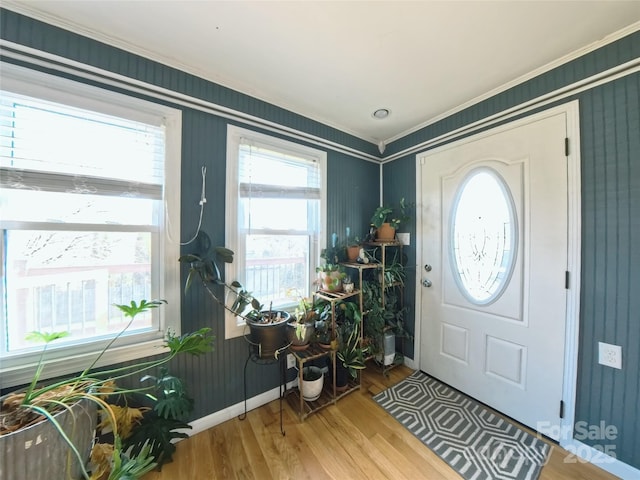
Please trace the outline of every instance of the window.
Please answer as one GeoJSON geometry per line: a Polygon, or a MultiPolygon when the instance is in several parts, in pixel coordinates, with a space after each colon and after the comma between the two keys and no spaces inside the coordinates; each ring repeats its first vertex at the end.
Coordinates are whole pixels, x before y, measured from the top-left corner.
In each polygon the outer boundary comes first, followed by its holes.
{"type": "Polygon", "coordinates": [[[0,248],[2,260],[0,351],[3,387],[26,382],[42,346],[24,341],[30,331],[68,331],[71,335],[48,346],[47,377],[84,369],[107,342],[120,332],[129,321],[112,305],[160,298],[168,300],[168,305],[136,320],[103,359],[103,365],[157,353],[168,326],[179,332],[179,246],[169,233],[166,225],[179,225],[180,145],[180,111],[3,63],[0,99],[0,248]]]}
{"type": "Polygon", "coordinates": [[[512,273],[516,256],[517,234],[515,211],[511,195],[503,179],[493,170],[486,168],[479,168],[472,171],[459,188],[452,212],[452,235],[450,246],[452,253],[454,277],[459,289],[468,300],[477,305],[487,305],[498,299],[505,289],[512,273]]]}
{"type": "MultiPolygon", "coordinates": [[[[267,308],[285,309],[294,306],[297,299],[291,292],[306,296],[311,294],[311,286],[316,276],[315,269],[319,262],[320,234],[323,230],[325,214],[326,153],[290,142],[229,125],[227,147],[227,197],[226,220],[227,246],[235,252],[233,263],[227,265],[225,276],[229,281],[237,280],[267,308]]],[[[243,335],[244,322],[227,312],[226,325],[226,339],[243,335]]]]}

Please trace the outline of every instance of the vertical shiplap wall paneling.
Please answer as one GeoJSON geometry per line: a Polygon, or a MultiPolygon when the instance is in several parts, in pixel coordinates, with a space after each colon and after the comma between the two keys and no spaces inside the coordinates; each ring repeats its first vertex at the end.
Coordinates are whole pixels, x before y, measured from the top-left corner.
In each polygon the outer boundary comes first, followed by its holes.
{"type": "MultiPolygon", "coordinates": [[[[196,232],[200,213],[199,201],[201,193],[202,167],[206,167],[206,202],[204,207],[201,230],[209,235],[213,245],[225,245],[225,220],[224,216],[225,200],[226,123],[223,119],[197,111],[183,110],[183,126],[182,211],[181,242],[188,242],[196,232]]],[[[200,417],[210,412],[219,410],[242,399],[242,392],[237,386],[242,384],[241,367],[246,356],[246,349],[241,339],[225,341],[223,310],[197,281],[183,296],[183,329],[191,331],[204,327],[211,327],[216,337],[215,351],[200,359],[184,357],[179,359],[180,365],[179,371],[187,374],[197,399],[195,417],[200,417]]],[[[197,251],[197,243],[181,246],[182,254],[197,251]]],[[[186,266],[183,266],[183,281],[186,274],[186,266]]],[[[216,286],[219,297],[224,294],[216,286]]]]}
{"type": "MultiPolygon", "coordinates": [[[[619,459],[636,467],[640,466],[640,418],[637,411],[640,404],[640,383],[638,367],[640,359],[640,242],[640,76],[635,74],[590,91],[581,96],[581,106],[583,225],[583,273],[582,277],[580,350],[577,407],[577,420],[592,425],[599,425],[601,421],[616,428],[618,437],[611,442],[619,459]],[[622,346],[623,370],[617,370],[598,364],[598,341],[622,346]]],[[[602,439],[582,439],[590,445],[603,445],[602,439]]]]}
{"type": "MultiPolygon", "coordinates": [[[[262,101],[155,62],[0,8],[0,36],[6,40],[67,58],[201,99],[325,139],[370,155],[377,155],[377,148],[374,144],[262,101]]],[[[182,328],[184,332],[211,326],[216,337],[214,351],[200,357],[180,357],[172,362],[171,371],[187,383],[190,395],[195,399],[194,420],[243,401],[243,370],[249,347],[243,337],[225,341],[222,307],[214,303],[202,286],[195,282],[187,293],[181,297],[182,328]]],[[[224,245],[226,137],[226,126],[230,121],[218,116],[178,106],[183,112],[181,224],[171,232],[185,242],[193,236],[198,222],[201,185],[201,166],[207,166],[207,198],[201,228],[210,235],[213,245],[224,245]]],[[[328,192],[331,227],[340,232],[349,224],[355,233],[358,225],[366,226],[379,196],[379,165],[328,150],[328,192]]],[[[247,395],[251,397],[277,387],[279,380],[277,365],[263,366],[249,364],[247,379],[247,395]]],[[[187,266],[181,267],[181,288],[186,278],[187,266]]],[[[180,253],[192,252],[193,245],[183,245],[180,253]]],[[[232,122],[245,127],[242,123],[232,122]]]]}
{"type": "MultiPolygon", "coordinates": [[[[399,204],[400,199],[404,198],[408,202],[414,202],[417,197],[416,186],[416,169],[415,156],[408,156],[396,161],[390,162],[383,165],[383,204],[395,207],[399,204]]],[[[408,309],[404,318],[407,330],[413,335],[415,331],[415,309],[416,245],[416,209],[406,211],[411,217],[410,221],[400,227],[399,232],[410,232],[410,246],[403,246],[403,253],[407,255],[406,274],[404,293],[404,304],[408,309]]],[[[414,360],[414,339],[398,339],[397,343],[402,345],[404,354],[414,360]]]]}
{"type": "Polygon", "coordinates": [[[327,220],[326,245],[330,245],[331,233],[337,233],[339,242],[345,242],[346,227],[350,227],[351,235],[357,235],[362,239],[369,231],[369,221],[377,205],[380,191],[379,174],[379,167],[378,163],[359,161],[342,154],[329,152],[328,160],[327,179],[330,194],[327,199],[327,220]]]}

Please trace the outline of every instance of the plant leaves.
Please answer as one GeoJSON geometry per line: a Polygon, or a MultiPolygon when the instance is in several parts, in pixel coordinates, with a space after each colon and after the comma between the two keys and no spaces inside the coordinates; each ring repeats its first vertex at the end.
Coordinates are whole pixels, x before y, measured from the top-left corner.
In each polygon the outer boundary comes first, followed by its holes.
{"type": "MultiPolygon", "coordinates": [[[[145,407],[137,408],[133,408],[126,406],[122,407],[117,405],[111,405],[111,406],[117,426],[117,430],[120,436],[125,439],[130,435],[135,426],[139,425],[143,418],[144,411],[148,411],[149,409],[145,407]]],[[[107,415],[98,426],[98,430],[102,430],[111,426],[111,418],[107,415]]]]}
{"type": "Polygon", "coordinates": [[[129,438],[123,441],[123,448],[125,452],[131,447],[130,454],[133,457],[140,455],[147,446],[149,448],[149,452],[160,468],[164,463],[172,461],[172,456],[176,449],[175,445],[172,442],[173,439],[182,438],[189,438],[186,433],[174,431],[180,429],[192,429],[190,425],[179,420],[162,418],[155,415],[147,415],[143,420],[141,424],[137,427],[129,438]]]}
{"type": "Polygon", "coordinates": [[[113,467],[107,480],[137,480],[157,466],[153,456],[150,455],[151,447],[148,445],[143,445],[137,454],[129,456],[122,452],[120,440],[116,438],[116,446],[112,457],[113,467]]]}
{"type": "Polygon", "coordinates": [[[194,406],[194,400],[186,396],[180,395],[171,395],[159,400],[154,407],[154,409],[159,416],[168,419],[187,419],[194,406]]]}
{"type": "Polygon", "coordinates": [[[209,352],[213,350],[213,342],[215,338],[211,333],[211,328],[205,327],[194,332],[185,334],[179,337],[168,334],[166,341],[166,346],[171,350],[172,354],[183,353],[189,353],[193,355],[200,355],[209,352]]]}
{"type": "Polygon", "coordinates": [[[215,247],[215,252],[218,256],[220,258],[226,263],[233,263],[233,259],[234,253],[233,251],[225,247],[215,247]]]}
{"type": "Polygon", "coordinates": [[[160,306],[160,305],[168,303],[166,300],[157,300],[148,301],[144,300],[141,300],[139,306],[133,299],[130,305],[124,305],[114,304],[114,306],[121,310],[124,314],[126,316],[133,318],[138,314],[160,306]]]}
{"type": "Polygon", "coordinates": [[[26,341],[49,343],[55,340],[69,336],[70,332],[66,331],[56,332],[48,332],[32,331],[25,336],[26,341]]]}
{"type": "Polygon", "coordinates": [[[153,398],[155,402],[154,410],[160,417],[186,420],[193,410],[194,404],[194,400],[188,397],[185,387],[181,379],[170,374],[166,368],[162,367],[160,376],[156,377],[149,375],[144,376],[140,381],[144,382],[152,379],[155,383],[154,387],[156,394],[155,398],[148,393],[147,396],[153,398]]]}
{"type": "Polygon", "coordinates": [[[107,443],[95,443],[91,451],[90,460],[91,460],[92,472],[90,480],[101,480],[105,474],[111,471],[111,459],[114,453],[114,445],[107,443]]]}

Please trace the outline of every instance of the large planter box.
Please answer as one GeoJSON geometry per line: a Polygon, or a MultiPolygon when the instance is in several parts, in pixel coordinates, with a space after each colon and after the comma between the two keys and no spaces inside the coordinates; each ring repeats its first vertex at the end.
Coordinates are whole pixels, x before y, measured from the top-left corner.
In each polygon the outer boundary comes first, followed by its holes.
{"type": "MultiPolygon", "coordinates": [[[[0,480],[74,480],[82,478],[81,468],[75,455],[51,422],[46,420],[22,430],[6,435],[0,436],[0,480]]],[[[69,409],[56,413],[55,418],[85,460],[88,461],[95,436],[97,417],[97,405],[89,400],[81,400],[69,409]]]]}

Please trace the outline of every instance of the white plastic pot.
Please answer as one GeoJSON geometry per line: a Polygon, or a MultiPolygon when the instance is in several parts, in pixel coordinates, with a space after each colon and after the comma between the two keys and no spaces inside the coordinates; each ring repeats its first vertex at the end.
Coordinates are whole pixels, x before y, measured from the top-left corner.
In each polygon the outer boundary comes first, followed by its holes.
{"type": "Polygon", "coordinates": [[[313,401],[317,400],[320,396],[323,388],[324,378],[323,370],[321,368],[314,366],[309,366],[303,368],[303,378],[301,390],[304,400],[309,401],[313,401]],[[316,380],[308,381],[304,380],[304,374],[310,371],[312,372],[316,372],[320,375],[316,380]]]}

